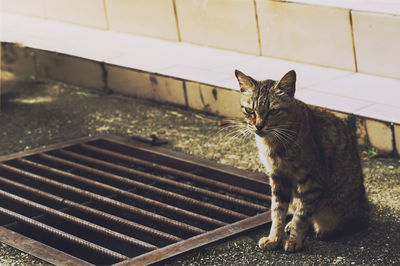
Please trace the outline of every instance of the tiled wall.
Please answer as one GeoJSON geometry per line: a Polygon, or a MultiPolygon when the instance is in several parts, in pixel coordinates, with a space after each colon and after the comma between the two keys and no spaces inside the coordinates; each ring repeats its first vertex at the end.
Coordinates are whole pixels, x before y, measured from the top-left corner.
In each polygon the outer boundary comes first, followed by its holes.
{"type": "Polygon", "coordinates": [[[354,32],[354,39],[355,43],[358,69],[361,72],[381,75],[391,77],[400,78],[400,54],[399,50],[400,44],[400,15],[390,15],[374,13],[353,11],[352,13],[354,32]]]}
{"type": "Polygon", "coordinates": [[[196,1],[180,0],[176,0],[177,10],[177,15],[179,23],[182,41],[210,46],[213,47],[222,48],[259,55],[259,45],[254,6],[254,1],[248,1],[212,0],[200,0],[196,1]]]}
{"type": "Polygon", "coordinates": [[[373,74],[400,79],[400,54],[397,49],[400,45],[400,15],[395,9],[394,14],[378,9],[382,13],[352,10],[356,1],[347,2],[339,7],[334,7],[332,3],[324,4],[327,0],[321,2],[300,0],[291,2],[271,0],[137,0],[133,1],[115,0],[3,0],[3,9],[9,12],[20,13],[27,15],[43,17],[86,26],[149,36],[176,41],[181,41],[258,55],[273,57],[348,70],[373,74]]]}
{"type": "Polygon", "coordinates": [[[349,14],[349,10],[327,7],[275,1],[271,1],[257,0],[257,7],[261,40],[262,55],[276,57],[319,65],[327,66],[354,71],[355,67],[353,52],[349,14]]]}
{"type": "Polygon", "coordinates": [[[122,0],[106,0],[106,5],[110,31],[111,30],[124,32],[147,36],[152,36],[169,40],[178,41],[178,31],[176,25],[174,6],[172,0],[136,0],[132,1],[122,0]]]}
{"type": "MultiPolygon", "coordinates": [[[[4,44],[1,53],[9,55],[4,57],[4,70],[12,72],[23,78],[40,77],[58,80],[67,83],[103,90],[109,90],[126,95],[187,107],[192,109],[234,118],[242,117],[239,105],[240,95],[239,91],[226,89],[188,80],[145,72],[113,65],[106,64],[96,61],[45,51],[21,47],[14,44],[4,44]]],[[[400,156],[400,124],[386,121],[373,120],[369,114],[356,116],[356,132],[359,144],[369,144],[365,141],[367,135],[369,143],[379,152],[386,153],[396,152],[400,156]]],[[[332,112],[338,117],[348,117],[352,112],[349,108],[355,104],[348,99],[338,97],[337,104],[341,105],[338,109],[348,113],[332,112]]],[[[314,93],[307,102],[313,104],[312,99],[319,99],[314,93]]]]}

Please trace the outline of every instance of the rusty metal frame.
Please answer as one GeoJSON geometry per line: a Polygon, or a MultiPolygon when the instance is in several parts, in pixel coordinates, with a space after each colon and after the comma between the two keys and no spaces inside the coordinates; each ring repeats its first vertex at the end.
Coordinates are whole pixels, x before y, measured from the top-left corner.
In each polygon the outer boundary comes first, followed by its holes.
{"type": "MultiPolygon", "coordinates": [[[[162,147],[151,145],[151,140],[147,143],[136,139],[126,139],[121,137],[106,135],[99,136],[83,138],[58,144],[51,145],[36,149],[5,156],[0,156],[0,163],[6,161],[58,149],[62,149],[70,146],[96,140],[105,140],[133,147],[152,154],[195,165],[200,168],[211,169],[221,174],[216,178],[218,182],[223,182],[228,178],[223,175],[232,176],[237,176],[237,185],[245,184],[258,190],[260,186],[268,187],[267,179],[264,174],[250,172],[196,157],[173,151],[162,147]]],[[[271,221],[270,210],[220,227],[211,231],[206,232],[170,245],[150,251],[142,255],[119,262],[114,265],[146,265],[158,262],[221,239],[267,223],[271,221]]],[[[31,239],[2,226],[0,228],[0,241],[48,262],[58,265],[91,265],[80,259],[67,254],[54,248],[31,239]]]]}

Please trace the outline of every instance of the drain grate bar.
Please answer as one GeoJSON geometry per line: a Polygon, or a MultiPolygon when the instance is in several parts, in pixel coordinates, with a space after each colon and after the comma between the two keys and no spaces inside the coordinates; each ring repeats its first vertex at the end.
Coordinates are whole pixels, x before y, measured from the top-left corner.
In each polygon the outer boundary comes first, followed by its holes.
{"type": "Polygon", "coordinates": [[[124,260],[128,259],[128,257],[95,244],[70,234],[64,232],[55,228],[39,222],[12,211],[6,209],[0,206],[0,214],[2,214],[13,218],[25,224],[29,225],[42,231],[47,232],[53,235],[74,243],[103,255],[116,259],[120,260],[124,260]]]}
{"type": "MultiPolygon", "coordinates": [[[[253,197],[253,198],[264,201],[270,201],[271,198],[268,196],[260,193],[236,186],[231,185],[206,178],[187,172],[176,169],[158,164],[153,162],[143,160],[133,157],[101,148],[86,144],[81,144],[80,147],[94,152],[124,160],[143,167],[161,172],[167,173],[174,176],[178,176],[204,184],[211,186],[217,187],[228,191],[240,193],[245,196],[253,197]]],[[[251,204],[248,204],[246,207],[254,208],[258,210],[265,210],[265,207],[251,204]]],[[[235,203],[243,204],[247,204],[238,201],[235,203]]],[[[61,150],[60,152],[65,152],[65,150],[61,150]]]]}
{"type": "MultiPolygon", "coordinates": [[[[24,159],[18,159],[18,161],[24,164],[38,168],[56,174],[58,174],[64,177],[73,179],[86,184],[102,189],[109,192],[124,196],[133,200],[139,201],[143,203],[148,204],[161,209],[172,212],[182,215],[188,216],[193,219],[197,219],[202,222],[210,223],[214,225],[221,226],[226,224],[226,223],[197,214],[165,204],[161,202],[143,197],[139,195],[105,184],[89,179],[83,177],[78,175],[63,171],[55,168],[51,168],[42,164],[34,162],[24,159]]],[[[39,156],[42,156],[53,161],[64,163],[64,164],[87,170],[89,169],[90,173],[96,173],[101,174],[111,179],[124,180],[124,179],[108,173],[102,171],[79,165],[75,163],[71,162],[48,155],[44,154],[39,154],[39,156]]],[[[196,231],[196,228],[192,228],[192,230],[196,231]]]]}
{"type": "Polygon", "coordinates": [[[7,244],[16,248],[23,251],[27,251],[37,257],[50,263],[54,265],[71,265],[88,266],[92,266],[92,264],[52,247],[35,240],[27,237],[16,232],[8,229],[0,225],[0,240],[7,243],[7,244]]]}
{"type": "Polygon", "coordinates": [[[103,234],[108,237],[115,238],[124,242],[125,243],[142,248],[146,250],[154,250],[158,248],[157,246],[147,243],[119,233],[115,232],[103,227],[86,221],[63,212],[52,209],[41,204],[36,203],[26,199],[12,194],[7,192],[0,189],[0,196],[17,202],[22,204],[28,207],[41,211],[46,214],[50,215],[55,216],[64,220],[75,224],[84,228],[86,228],[97,233],[103,234]]]}
{"type": "Polygon", "coordinates": [[[113,136],[100,136],[47,147],[14,155],[0,157],[0,240],[57,265],[62,264],[64,258],[77,264],[128,264],[135,265],[150,264],[270,221],[270,200],[267,183],[264,176],[181,154],[138,141],[126,140],[113,136]],[[32,248],[30,243],[38,243],[37,248],[32,248]],[[51,258],[46,258],[46,247],[51,258]]]}
{"type": "Polygon", "coordinates": [[[205,231],[199,228],[194,227],[156,214],[122,203],[112,199],[106,198],[100,195],[87,191],[65,184],[42,177],[5,164],[0,163],[0,168],[6,169],[37,181],[52,185],[56,187],[64,189],[71,192],[86,196],[91,199],[110,204],[111,205],[125,209],[147,218],[153,219],[157,221],[174,227],[180,230],[183,230],[195,234],[204,233],[205,231]]]}
{"type": "Polygon", "coordinates": [[[231,224],[229,228],[223,227],[219,228],[208,233],[193,237],[183,242],[176,243],[160,249],[156,250],[144,255],[139,256],[135,258],[121,262],[115,265],[121,266],[138,265],[147,265],[155,263],[163,260],[170,257],[192,249],[197,248],[203,245],[205,241],[217,241],[222,239],[226,237],[229,231],[230,235],[238,233],[261,225],[265,223],[265,221],[270,221],[270,216],[271,214],[269,210],[268,212],[262,213],[250,218],[231,224]]]}
{"type": "MultiPolygon", "coordinates": [[[[248,208],[258,211],[264,211],[268,209],[264,206],[256,204],[224,195],[211,191],[175,181],[170,179],[161,178],[157,176],[146,173],[136,170],[121,166],[89,157],[84,155],[79,154],[61,149],[60,152],[62,154],[67,155],[73,158],[100,165],[109,167],[113,169],[118,170],[138,176],[146,179],[167,185],[170,185],[176,188],[179,188],[206,196],[225,201],[226,202],[239,205],[248,208]]],[[[127,159],[128,156],[121,155],[113,152],[116,157],[122,159],[127,159]]],[[[245,218],[239,214],[234,214],[239,218],[245,218]]],[[[105,150],[96,148],[96,151],[103,151],[105,150]]],[[[205,206],[199,206],[202,207],[207,207],[205,206]]]]}
{"type": "Polygon", "coordinates": [[[111,214],[106,213],[84,205],[66,199],[40,190],[15,182],[2,177],[0,177],[0,183],[6,185],[11,186],[15,189],[23,190],[25,192],[40,196],[48,200],[59,203],[66,207],[72,208],[85,213],[91,215],[98,217],[98,218],[117,223],[118,225],[125,226],[132,230],[138,231],[142,233],[149,234],[153,237],[161,238],[172,243],[182,241],[183,239],[154,229],[116,216],[111,214]]]}
{"type": "MultiPolygon", "coordinates": [[[[190,204],[200,208],[205,208],[219,213],[225,215],[230,216],[236,219],[242,219],[248,217],[240,213],[235,212],[225,208],[220,207],[207,203],[185,196],[149,185],[140,182],[125,178],[97,169],[72,162],[46,154],[39,154],[39,156],[42,156],[47,159],[57,162],[82,170],[86,171],[92,174],[97,174],[131,186],[137,188],[141,189],[158,194],[160,196],[182,201],[182,202],[190,204]]],[[[154,181],[164,182],[165,180],[161,178],[145,173],[141,173],[137,171],[132,170],[131,172],[154,181]]],[[[190,187],[187,187],[188,191],[190,191],[190,187]]]]}

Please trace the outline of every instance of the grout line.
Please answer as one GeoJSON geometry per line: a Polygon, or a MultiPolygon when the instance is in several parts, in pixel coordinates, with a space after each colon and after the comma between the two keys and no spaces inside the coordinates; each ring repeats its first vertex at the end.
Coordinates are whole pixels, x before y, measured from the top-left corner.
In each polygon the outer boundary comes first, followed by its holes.
{"type": "Polygon", "coordinates": [[[392,139],[393,153],[394,155],[399,154],[399,151],[397,151],[396,142],[396,138],[394,124],[393,122],[389,122],[391,123],[389,124],[392,132],[392,139]]]}
{"type": "Polygon", "coordinates": [[[173,7],[174,11],[176,26],[178,38],[179,43],[180,42],[182,41],[180,29],[177,10],[176,0],[172,0],[173,7]]]}
{"type": "Polygon", "coordinates": [[[108,16],[108,12],[107,7],[106,0],[103,0],[103,4],[104,12],[106,23],[106,30],[110,30],[110,25],[108,16]]]}
{"type": "Polygon", "coordinates": [[[111,91],[113,90],[109,89],[108,84],[108,73],[106,67],[106,63],[104,62],[99,62],[102,72],[102,80],[104,84],[103,89],[103,91],[109,94],[113,92],[111,91]]]}
{"type": "Polygon", "coordinates": [[[253,0],[254,5],[255,19],[256,23],[257,33],[259,48],[259,56],[262,56],[262,52],[261,39],[259,23],[257,8],[257,4],[256,1],[258,0],[253,0]]]}
{"type": "Polygon", "coordinates": [[[186,108],[187,109],[189,109],[189,105],[187,91],[186,83],[187,81],[183,79],[182,82],[183,89],[185,102],[186,108]]]}
{"type": "Polygon", "coordinates": [[[352,14],[352,10],[350,8],[349,12],[349,16],[350,28],[351,32],[352,44],[354,60],[355,72],[358,72],[357,56],[356,51],[355,41],[354,34],[354,30],[352,14]]]}

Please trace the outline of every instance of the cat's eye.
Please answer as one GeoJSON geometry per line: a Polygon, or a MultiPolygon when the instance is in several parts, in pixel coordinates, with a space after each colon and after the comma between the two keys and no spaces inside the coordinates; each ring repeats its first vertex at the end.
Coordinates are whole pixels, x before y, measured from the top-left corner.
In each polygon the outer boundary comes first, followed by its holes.
{"type": "Polygon", "coordinates": [[[269,111],[268,114],[273,115],[277,114],[278,112],[279,114],[280,109],[273,109],[269,111]]]}
{"type": "Polygon", "coordinates": [[[253,109],[246,107],[244,109],[246,113],[251,115],[255,113],[253,109]]]}

